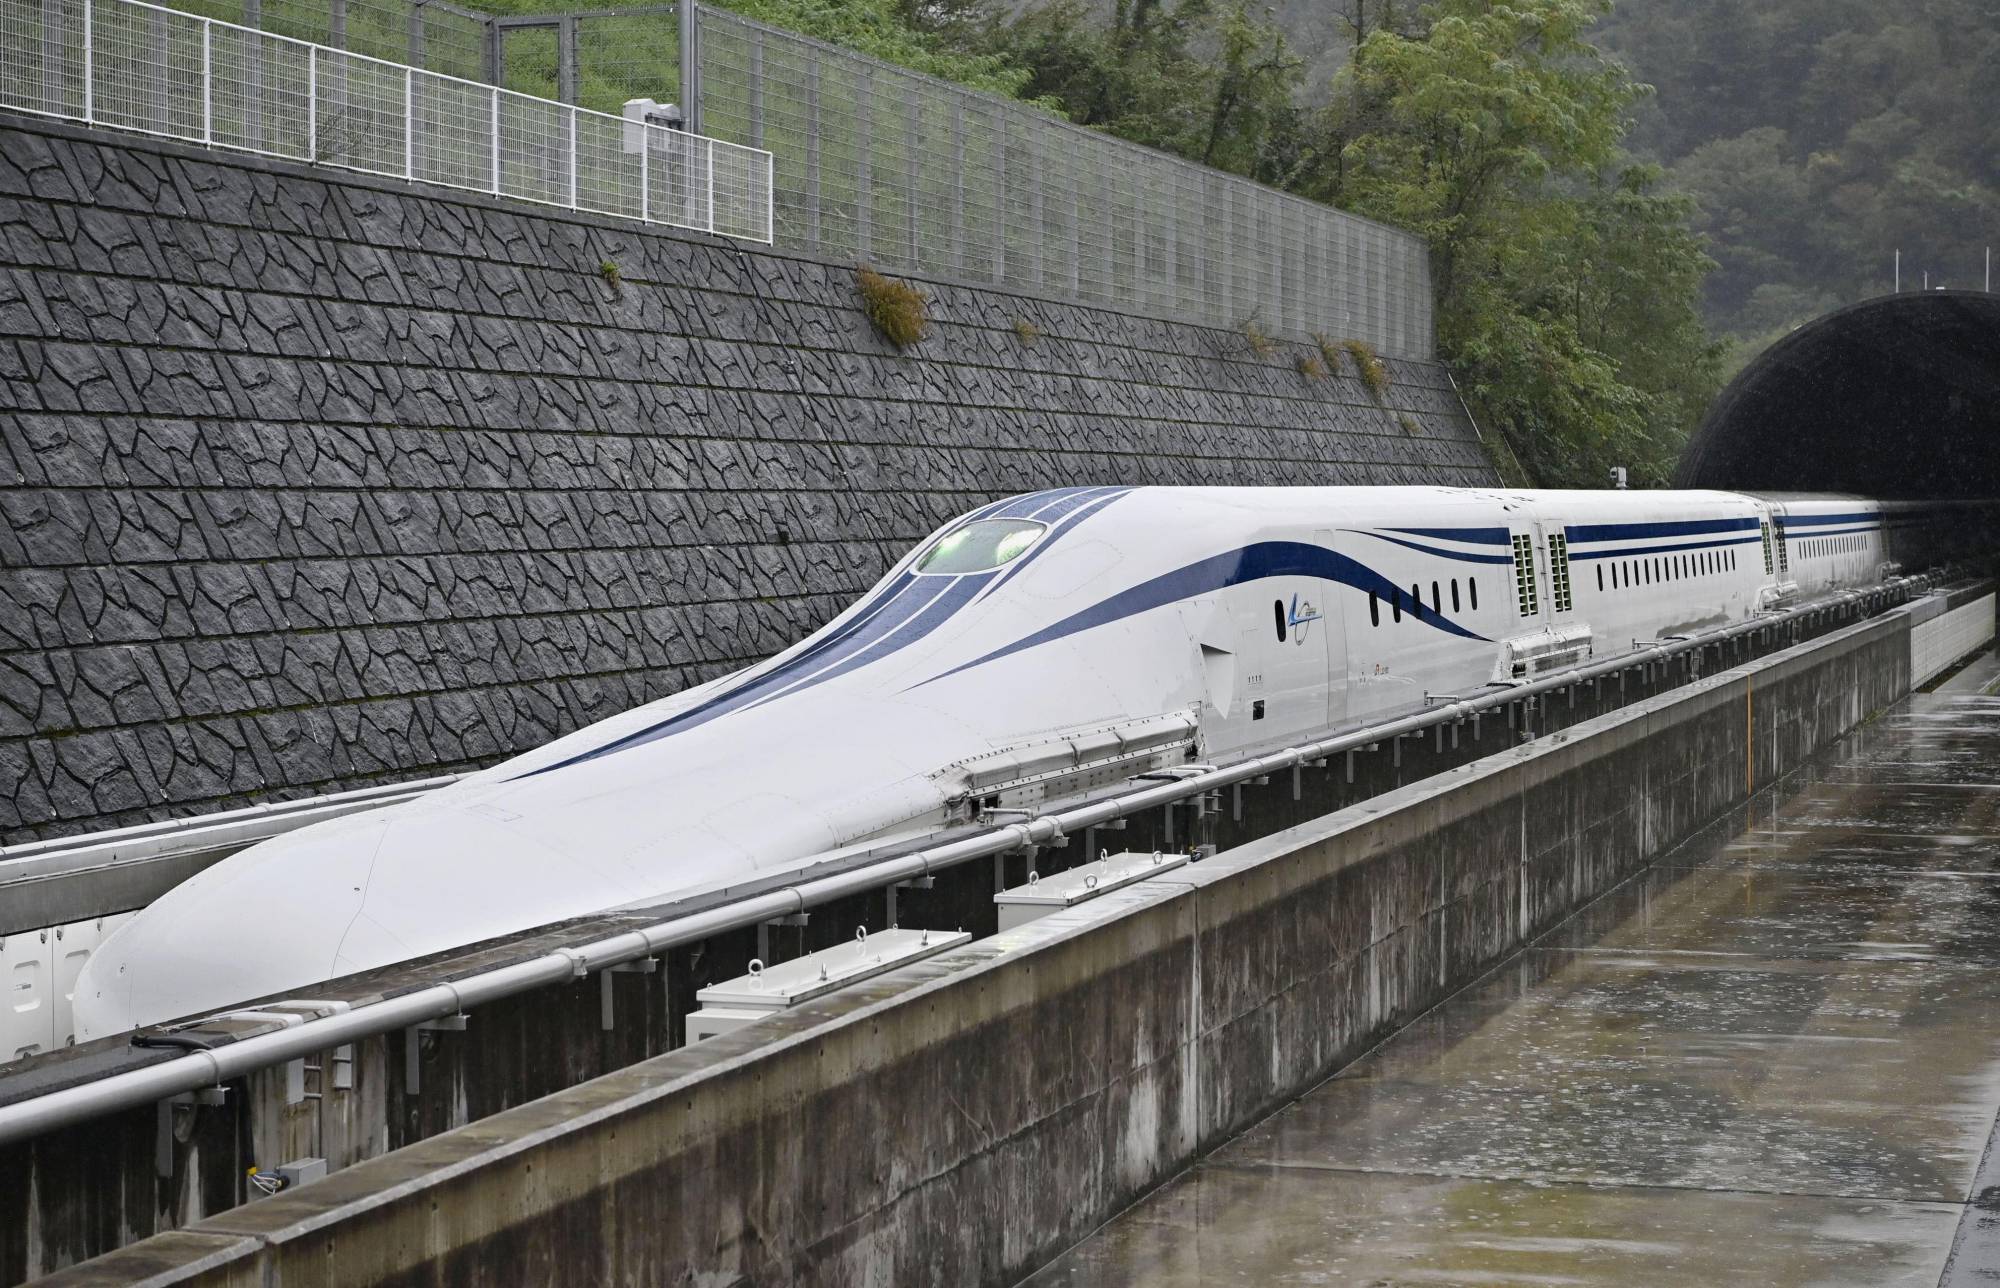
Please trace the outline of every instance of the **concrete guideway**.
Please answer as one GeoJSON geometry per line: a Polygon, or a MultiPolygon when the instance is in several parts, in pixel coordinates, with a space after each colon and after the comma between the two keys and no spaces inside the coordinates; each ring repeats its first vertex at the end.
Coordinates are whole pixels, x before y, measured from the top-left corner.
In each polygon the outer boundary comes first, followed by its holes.
{"type": "Polygon", "coordinates": [[[1031,1279],[1034,1286],[1304,1281],[1377,1285],[1431,1283],[1973,1285],[2000,1277],[2000,697],[2000,658],[1986,657],[1934,694],[1920,694],[1843,740],[1830,754],[1635,876],[1345,1071],[1221,1148],[1031,1279]]]}

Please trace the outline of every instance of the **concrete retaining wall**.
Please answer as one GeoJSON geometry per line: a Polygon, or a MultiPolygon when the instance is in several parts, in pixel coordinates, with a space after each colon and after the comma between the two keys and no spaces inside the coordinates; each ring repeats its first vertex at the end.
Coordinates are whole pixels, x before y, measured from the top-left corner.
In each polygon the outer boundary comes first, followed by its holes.
{"type": "Polygon", "coordinates": [[[827,997],[722,1038],[653,1059],[74,1268],[48,1284],[127,1282],[278,1285],[553,1283],[1010,1283],[1190,1161],[1330,1072],[1908,690],[1911,614],[1900,610],[1228,852],[1223,856],[827,997]]]}
{"type": "Polygon", "coordinates": [[[0,844],[474,767],[776,652],[844,607],[933,526],[996,495],[1073,484],[1493,483],[1494,476],[1441,366],[1397,361],[1380,403],[1351,374],[1316,380],[1298,370],[1295,345],[1258,354],[1243,335],[933,281],[934,334],[907,354],[889,348],[861,316],[850,265],[746,250],[713,239],[12,116],[0,120],[0,775],[0,844]]]}

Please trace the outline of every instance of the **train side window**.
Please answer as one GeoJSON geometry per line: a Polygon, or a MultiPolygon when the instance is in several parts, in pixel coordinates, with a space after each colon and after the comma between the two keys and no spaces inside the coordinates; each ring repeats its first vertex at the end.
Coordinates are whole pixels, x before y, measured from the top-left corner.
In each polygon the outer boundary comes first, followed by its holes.
{"type": "Polygon", "coordinates": [[[1434,613],[1442,613],[1442,601],[1439,582],[1434,580],[1431,585],[1431,606],[1434,613]]]}
{"type": "Polygon", "coordinates": [[[1391,596],[1392,623],[1401,623],[1403,615],[1403,596],[1400,588],[1392,589],[1391,596]]]}
{"type": "Polygon", "coordinates": [[[1413,616],[1418,620],[1422,621],[1423,602],[1419,584],[1413,583],[1410,589],[1410,597],[1413,616]]]}
{"type": "Polygon", "coordinates": [[[1601,563],[1596,567],[1596,575],[1597,587],[1600,592],[1604,591],[1605,587],[1603,567],[1601,563]]]}
{"type": "Polygon", "coordinates": [[[1379,595],[1372,590],[1369,594],[1369,607],[1372,626],[1379,627],[1380,623],[1380,608],[1379,595]]]}
{"type": "Polygon", "coordinates": [[[1459,582],[1457,578],[1453,578],[1450,582],[1452,609],[1454,614],[1460,613],[1461,609],[1459,582]]]}
{"type": "Polygon", "coordinates": [[[1280,643],[1285,642],[1287,635],[1287,624],[1284,600],[1276,600],[1274,604],[1274,614],[1276,639],[1280,643]]]}
{"type": "Polygon", "coordinates": [[[1476,578],[1467,578],[1470,608],[1474,611],[1478,610],[1479,605],[1476,578]]]}

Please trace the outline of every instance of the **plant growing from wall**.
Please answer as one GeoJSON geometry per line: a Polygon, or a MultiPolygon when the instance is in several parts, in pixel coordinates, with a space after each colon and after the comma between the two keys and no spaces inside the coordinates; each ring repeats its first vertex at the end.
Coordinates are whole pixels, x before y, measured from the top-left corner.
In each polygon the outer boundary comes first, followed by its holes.
{"type": "Polygon", "coordinates": [[[864,313],[879,333],[899,349],[906,349],[920,342],[926,335],[930,321],[928,310],[930,298],[927,292],[908,283],[889,278],[864,265],[856,269],[856,279],[864,313]]]}
{"type": "Polygon", "coordinates": [[[1312,338],[1328,374],[1336,377],[1341,374],[1342,365],[1340,348],[1336,342],[1323,333],[1313,332],[1312,338]]]}
{"type": "Polygon", "coordinates": [[[1380,403],[1389,386],[1389,376],[1386,366],[1366,342],[1358,339],[1349,339],[1341,342],[1340,346],[1350,358],[1357,375],[1373,399],[1380,403]]]}
{"type": "Polygon", "coordinates": [[[1269,356],[1275,349],[1275,341],[1253,320],[1244,321],[1241,334],[1252,353],[1260,358],[1269,356]]]}
{"type": "Polygon", "coordinates": [[[619,266],[614,260],[606,259],[599,264],[599,274],[610,288],[615,299],[623,299],[623,289],[622,272],[619,266]]]}
{"type": "Polygon", "coordinates": [[[1412,436],[1421,436],[1421,425],[1410,413],[1399,413],[1397,419],[1401,427],[1406,434],[1412,436]]]}
{"type": "Polygon", "coordinates": [[[1295,366],[1301,376],[1310,381],[1323,381],[1329,375],[1326,364],[1318,354],[1310,352],[1298,354],[1295,360],[1295,366]]]}
{"type": "Polygon", "coordinates": [[[1030,348],[1034,347],[1042,337],[1043,333],[1035,323],[1024,317],[1015,317],[1013,324],[1013,331],[1022,345],[1030,348]]]}

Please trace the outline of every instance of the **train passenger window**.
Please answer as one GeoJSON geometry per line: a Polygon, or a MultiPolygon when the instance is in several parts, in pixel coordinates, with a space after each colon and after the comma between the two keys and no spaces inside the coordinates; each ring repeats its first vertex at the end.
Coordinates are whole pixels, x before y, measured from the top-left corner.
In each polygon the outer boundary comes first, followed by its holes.
{"type": "Polygon", "coordinates": [[[1411,608],[1413,616],[1418,620],[1422,621],[1423,601],[1419,585],[1413,583],[1410,589],[1411,608]]]}
{"type": "Polygon", "coordinates": [[[1392,621],[1400,624],[1403,614],[1402,591],[1398,588],[1391,591],[1392,621]]]}
{"type": "Polygon", "coordinates": [[[913,569],[915,573],[940,575],[972,573],[992,570],[1011,562],[1036,542],[1048,530],[1045,523],[1018,519],[985,519],[966,523],[940,537],[918,560],[913,569]]]}
{"type": "Polygon", "coordinates": [[[1475,611],[1479,609],[1476,579],[1468,578],[1467,582],[1470,608],[1475,611]]]}
{"type": "Polygon", "coordinates": [[[1452,607],[1454,615],[1461,611],[1459,585],[1458,579],[1453,578],[1450,583],[1452,607]]]}
{"type": "Polygon", "coordinates": [[[1274,613],[1276,638],[1279,643],[1285,642],[1287,635],[1287,621],[1284,601],[1280,600],[1274,602],[1274,613]]]}
{"type": "Polygon", "coordinates": [[[1369,607],[1372,626],[1379,627],[1380,623],[1380,609],[1379,596],[1372,590],[1369,594],[1369,607]]]}
{"type": "Polygon", "coordinates": [[[1600,592],[1604,591],[1605,587],[1604,578],[1604,571],[1601,562],[1596,569],[1596,575],[1597,587],[1600,592]]]}
{"type": "Polygon", "coordinates": [[[1434,580],[1431,586],[1431,606],[1434,613],[1442,613],[1442,603],[1439,582],[1434,580]]]}

